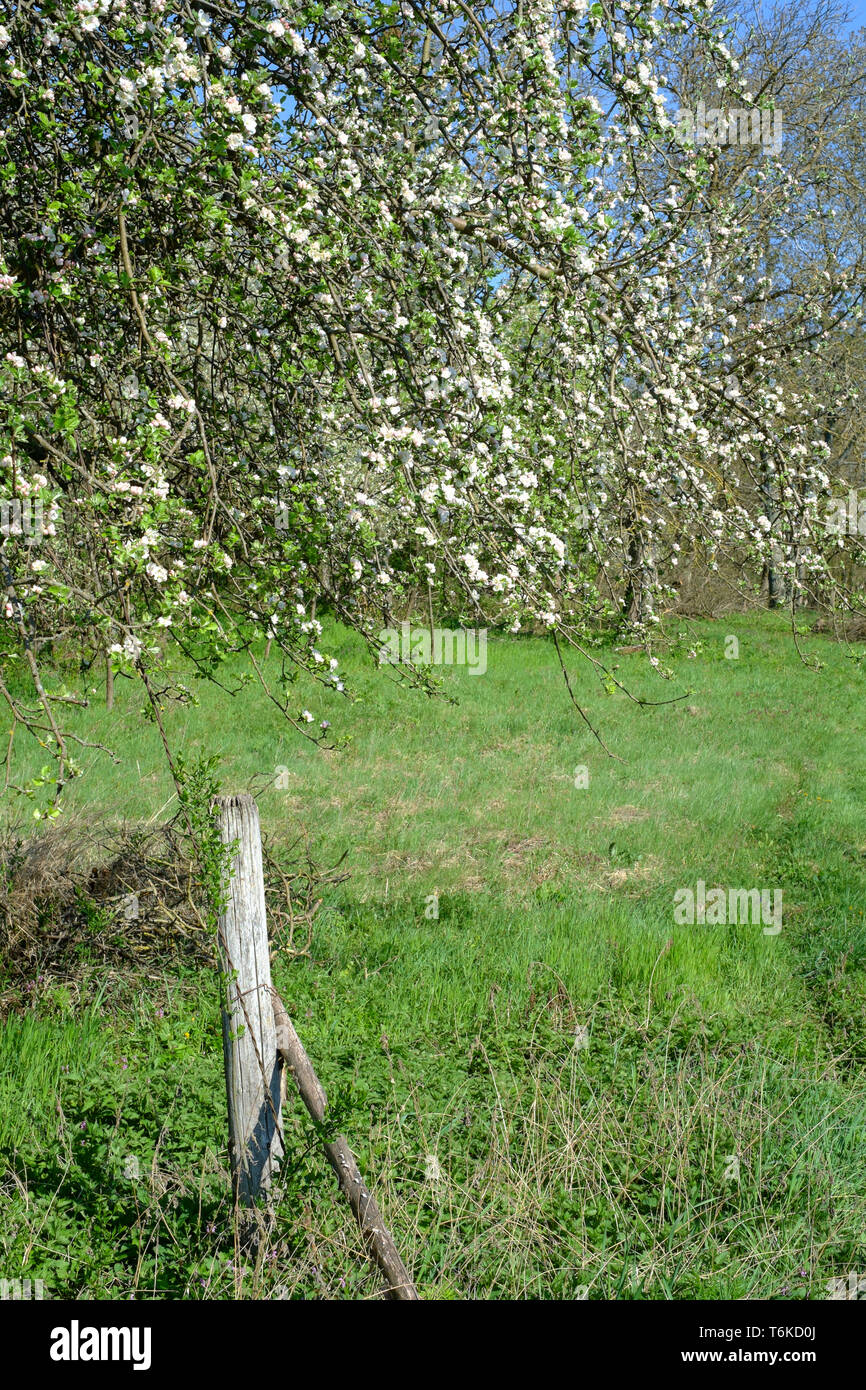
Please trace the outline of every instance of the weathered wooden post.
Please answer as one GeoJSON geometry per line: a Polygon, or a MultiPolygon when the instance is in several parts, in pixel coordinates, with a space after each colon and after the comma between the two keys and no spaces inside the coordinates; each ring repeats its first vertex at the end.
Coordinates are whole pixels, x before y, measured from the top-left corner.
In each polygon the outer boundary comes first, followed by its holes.
{"type": "Polygon", "coordinates": [[[217,798],[220,837],[224,845],[237,844],[232,861],[233,874],[226,886],[225,901],[219,920],[219,952],[224,981],[223,1002],[223,1038],[229,1118],[231,1168],[236,1199],[247,1205],[269,1189],[283,1151],[281,1121],[281,1071],[273,1012],[259,815],[255,801],[248,793],[217,798]]]}

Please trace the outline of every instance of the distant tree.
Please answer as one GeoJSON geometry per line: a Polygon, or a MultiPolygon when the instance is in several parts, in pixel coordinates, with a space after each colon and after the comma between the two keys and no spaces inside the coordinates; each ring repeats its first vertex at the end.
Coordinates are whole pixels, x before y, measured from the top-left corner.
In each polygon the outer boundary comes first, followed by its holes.
{"type": "MultiPolygon", "coordinates": [[[[866,281],[863,109],[866,92],[866,35],[846,33],[846,7],[832,4],[759,4],[730,0],[728,43],[739,61],[739,76],[753,98],[764,107],[760,141],[755,142],[745,109],[717,141],[708,118],[705,148],[712,167],[696,218],[710,221],[766,159],[765,138],[778,147],[786,192],[780,206],[777,184],[769,180],[740,210],[741,235],[727,255],[715,253],[709,276],[721,319],[727,315],[729,370],[747,396],[753,395],[756,379],[773,386],[773,412],[794,419],[807,401],[815,416],[815,428],[828,446],[828,474],[838,492],[835,462],[843,460],[860,435],[862,380],[856,369],[866,281]]],[[[773,548],[765,557],[762,576],[769,603],[797,605],[805,596],[806,554],[826,553],[826,511],[811,517],[795,493],[787,499],[770,453],[762,446],[743,481],[750,510],[760,505],[769,522],[773,548]]],[[[718,108],[713,70],[700,43],[685,34],[672,58],[670,79],[682,108],[718,108]]],[[[821,562],[809,583],[813,592],[829,593],[821,562]]],[[[845,540],[849,559],[862,539],[853,535],[845,540]]]]}

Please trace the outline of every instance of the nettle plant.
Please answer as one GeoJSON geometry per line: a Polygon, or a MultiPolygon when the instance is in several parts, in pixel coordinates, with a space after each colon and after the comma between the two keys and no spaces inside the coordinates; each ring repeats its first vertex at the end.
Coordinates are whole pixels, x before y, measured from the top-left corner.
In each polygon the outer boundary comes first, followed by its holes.
{"type": "MultiPolygon", "coordinates": [[[[581,650],[589,625],[617,608],[647,633],[683,544],[759,564],[781,543],[783,565],[829,575],[821,502],[830,487],[803,363],[813,341],[801,326],[815,305],[781,313],[751,228],[757,206],[782,221],[793,189],[783,161],[754,154],[718,196],[713,153],[688,143],[672,121],[664,68],[683,42],[699,47],[723,104],[749,102],[708,4],[468,3],[186,4],[157,0],[9,1],[0,34],[0,494],[42,504],[40,530],[10,524],[1,547],[5,594],[3,695],[17,725],[33,730],[55,759],[55,795],[77,769],[50,657],[73,649],[85,668],[103,656],[141,676],[154,713],[176,690],[165,672],[170,639],[205,676],[240,649],[298,730],[317,740],[329,735],[292,704],[291,674],[301,670],[342,691],[338,664],[319,648],[318,599],[378,647],[377,633],[407,592],[443,576],[464,601],[466,620],[542,624],[581,650]],[[284,656],[280,677],[267,679],[253,647],[267,637],[284,656]]],[[[856,313],[857,298],[842,269],[821,303],[856,313]]]]}

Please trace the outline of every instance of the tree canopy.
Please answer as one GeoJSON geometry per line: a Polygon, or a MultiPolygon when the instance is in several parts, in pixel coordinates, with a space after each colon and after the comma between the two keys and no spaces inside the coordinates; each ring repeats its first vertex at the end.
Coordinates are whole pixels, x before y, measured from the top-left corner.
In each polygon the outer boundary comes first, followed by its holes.
{"type": "Polygon", "coordinates": [[[711,4],[432,0],[320,4],[167,3],[163,0],[9,0],[0,36],[0,494],[17,505],[2,544],[7,672],[0,683],[13,723],[35,731],[56,760],[56,793],[77,769],[61,715],[68,692],[45,674],[43,657],[61,645],[135,669],[158,702],[168,636],[208,676],[228,653],[270,639],[285,656],[284,678],[269,687],[289,718],[311,738],[330,737],[292,703],[292,668],[342,690],[340,667],[324,650],[316,604],[326,604],[371,643],[404,594],[446,573],[468,621],[542,625],[581,651],[590,626],[621,611],[648,640],[663,592],[686,552],[712,567],[732,556],[747,584],[768,564],[844,603],[834,560],[843,541],[824,524],[832,481],[825,418],[846,401],[844,372],[826,378],[823,346],[859,331],[864,283],[858,249],[832,240],[833,200],[804,197],[801,169],[767,146],[710,147],[684,132],[674,108],[700,93],[739,118],[773,110],[773,81],[750,91],[732,32],[714,18],[711,4]],[[797,225],[797,245],[820,245],[823,259],[798,266],[789,232],[797,225]]]}

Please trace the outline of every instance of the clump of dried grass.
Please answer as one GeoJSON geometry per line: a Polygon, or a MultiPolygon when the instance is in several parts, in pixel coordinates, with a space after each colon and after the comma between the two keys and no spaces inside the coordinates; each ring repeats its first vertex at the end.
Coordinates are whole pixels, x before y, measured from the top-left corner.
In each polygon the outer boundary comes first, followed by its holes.
{"type": "Polygon", "coordinates": [[[39,974],[61,977],[76,976],[85,964],[106,963],[115,967],[175,957],[212,961],[213,955],[196,887],[194,867],[184,847],[184,837],[175,822],[156,828],[123,827],[88,830],[79,825],[53,827],[35,836],[9,830],[0,840],[0,964],[7,986],[39,974]]]}
{"type": "Polygon", "coordinates": [[[832,617],[825,616],[818,619],[813,626],[813,632],[828,635],[847,642],[866,642],[866,615],[854,613],[854,614],[832,617]]]}
{"type": "MultiPolygon", "coordinates": [[[[52,826],[36,834],[28,829],[10,829],[0,836],[0,1002],[10,1004],[22,986],[38,976],[68,982],[99,965],[126,972],[179,962],[215,966],[215,942],[206,922],[204,896],[183,823],[179,817],[161,826],[88,827],[79,823],[52,826]]],[[[299,841],[275,854],[265,845],[264,858],[268,919],[274,948],[295,955],[309,952],[313,920],[322,900],[321,887],[340,882],[349,875],[318,868],[299,841]]]]}

